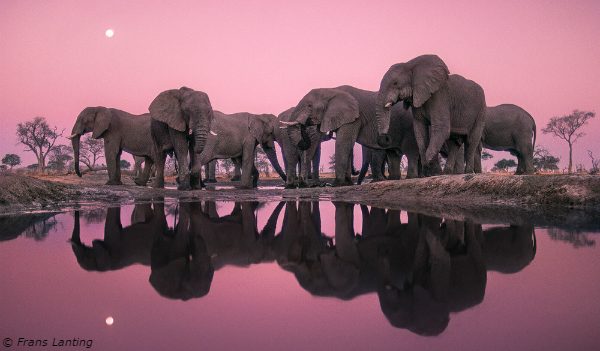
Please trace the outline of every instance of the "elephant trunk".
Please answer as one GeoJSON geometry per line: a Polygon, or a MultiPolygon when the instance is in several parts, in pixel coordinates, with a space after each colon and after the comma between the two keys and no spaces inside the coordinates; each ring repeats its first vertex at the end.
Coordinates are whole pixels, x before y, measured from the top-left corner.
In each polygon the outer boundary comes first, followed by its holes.
{"type": "Polygon", "coordinates": [[[381,92],[377,95],[376,106],[376,120],[378,135],[377,143],[384,148],[387,147],[391,144],[391,139],[388,133],[389,129],[390,119],[390,113],[391,107],[385,100],[385,95],[381,92]]]}
{"type": "Polygon", "coordinates": [[[195,146],[194,147],[194,152],[198,154],[201,153],[205,146],[207,138],[210,128],[213,117],[212,115],[212,111],[208,111],[200,112],[196,123],[193,128],[193,133],[195,146]]]}
{"type": "Polygon", "coordinates": [[[74,153],[74,166],[76,174],[80,177],[82,177],[82,175],[80,169],[80,159],[79,161],[80,155],[80,141],[81,135],[77,134],[73,136],[71,140],[74,153]]]}
{"type": "Polygon", "coordinates": [[[270,148],[263,145],[263,149],[265,152],[274,169],[285,182],[287,179],[285,172],[282,169],[278,161],[276,152],[275,148],[270,148]]]}
{"type": "Polygon", "coordinates": [[[299,149],[303,151],[309,148],[311,143],[308,134],[306,133],[306,129],[304,125],[295,124],[297,125],[292,125],[287,128],[289,137],[293,145],[296,145],[299,149]]]}

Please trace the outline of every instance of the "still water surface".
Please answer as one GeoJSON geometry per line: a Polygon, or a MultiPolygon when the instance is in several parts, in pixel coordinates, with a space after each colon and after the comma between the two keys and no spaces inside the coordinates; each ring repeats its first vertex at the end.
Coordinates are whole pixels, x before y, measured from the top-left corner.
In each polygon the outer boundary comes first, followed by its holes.
{"type": "MultiPolygon", "coordinates": [[[[572,228],[540,227],[521,218],[511,223],[484,223],[469,219],[457,220],[404,211],[383,209],[345,203],[293,202],[278,203],[184,202],[159,202],[54,214],[35,214],[0,218],[0,319],[0,339],[12,338],[14,349],[32,349],[17,345],[18,338],[48,340],[49,348],[55,340],[93,340],[91,349],[102,350],[454,350],[600,350],[600,255],[596,233],[572,228]]],[[[85,344],[64,349],[85,349],[85,344]]]]}

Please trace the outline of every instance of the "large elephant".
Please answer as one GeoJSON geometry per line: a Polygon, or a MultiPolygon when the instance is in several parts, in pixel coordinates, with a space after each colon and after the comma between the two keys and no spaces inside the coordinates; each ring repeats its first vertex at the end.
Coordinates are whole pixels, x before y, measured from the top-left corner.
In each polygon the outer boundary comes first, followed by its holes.
{"type": "Polygon", "coordinates": [[[292,142],[287,129],[292,122],[291,118],[294,107],[293,107],[279,114],[278,119],[280,123],[278,130],[276,132],[276,139],[282,149],[287,178],[286,183],[286,188],[304,187],[308,186],[308,180],[312,177],[312,185],[320,185],[319,175],[319,171],[321,151],[321,142],[329,140],[330,136],[319,132],[316,126],[312,126],[301,129],[302,137],[310,140],[310,146],[304,150],[300,150],[295,143],[292,142]]]}
{"type": "MultiPolygon", "coordinates": [[[[390,108],[399,101],[403,101],[405,106],[411,106],[414,117],[414,131],[422,163],[425,169],[431,168],[432,162],[436,161],[443,144],[450,138],[460,138],[466,145],[466,173],[474,172],[474,161],[484,128],[486,107],[484,91],[478,84],[459,75],[450,75],[446,65],[437,55],[421,55],[407,62],[392,65],[382,78],[376,104],[376,118],[379,135],[378,142],[384,147],[390,144],[393,133],[390,129],[390,108]]],[[[457,143],[450,143],[449,162],[453,165],[458,151],[457,143]]]]}
{"type": "MultiPolygon", "coordinates": [[[[533,174],[535,170],[533,163],[533,154],[535,146],[536,136],[536,123],[532,116],[526,111],[520,107],[512,104],[504,104],[492,107],[487,107],[486,112],[486,119],[485,126],[482,137],[482,147],[497,151],[508,151],[518,159],[518,165],[516,170],[516,174],[533,174]]],[[[475,158],[475,170],[481,172],[481,163],[479,158],[475,158]]]]}
{"type": "Polygon", "coordinates": [[[154,157],[153,146],[151,140],[151,119],[149,114],[135,115],[116,109],[99,106],[100,107],[87,107],[78,115],[70,136],[74,151],[74,164],[77,175],[81,177],[79,162],[80,152],[80,140],[82,135],[91,132],[94,139],[102,138],[104,142],[105,157],[107,165],[109,178],[107,185],[121,185],[120,157],[123,150],[135,156],[144,157],[145,165],[142,175],[134,180],[137,185],[145,185],[148,180],[154,157]]]}
{"type": "MultiPolygon", "coordinates": [[[[314,89],[304,96],[292,113],[291,124],[288,128],[288,132],[292,140],[301,149],[305,149],[310,146],[310,140],[302,136],[302,128],[307,126],[316,125],[321,133],[335,132],[336,136],[335,157],[335,169],[336,177],[333,186],[352,185],[351,175],[352,153],[355,142],[374,149],[383,149],[378,140],[375,112],[375,107],[377,100],[377,92],[364,90],[349,86],[341,86],[336,88],[328,88],[314,89]]],[[[393,109],[394,117],[388,127],[394,131],[385,148],[391,153],[395,153],[398,163],[404,153],[408,159],[408,177],[417,177],[418,151],[412,128],[412,115],[409,111],[399,106],[393,109]]],[[[400,173],[392,173],[390,179],[400,179],[400,173]]],[[[400,168],[394,166],[389,169],[395,170],[400,168]]]]}
{"type": "Polygon", "coordinates": [[[285,180],[285,175],[278,162],[274,146],[275,134],[278,127],[277,117],[270,114],[263,114],[259,115],[243,112],[244,113],[226,114],[216,111],[209,135],[206,141],[206,146],[199,157],[195,168],[216,159],[230,158],[242,160],[242,175],[241,188],[247,188],[256,187],[258,179],[258,172],[254,164],[256,146],[260,144],[277,172],[285,180]]]}
{"type": "Polygon", "coordinates": [[[194,163],[195,158],[203,150],[213,117],[213,111],[208,94],[185,87],[178,89],[167,90],[159,94],[152,102],[149,107],[150,114],[152,118],[151,125],[152,139],[155,147],[157,175],[152,187],[164,187],[164,174],[166,153],[173,150],[179,165],[178,171],[179,189],[184,190],[194,189],[203,187],[198,168],[190,175],[190,163],[194,163]]]}

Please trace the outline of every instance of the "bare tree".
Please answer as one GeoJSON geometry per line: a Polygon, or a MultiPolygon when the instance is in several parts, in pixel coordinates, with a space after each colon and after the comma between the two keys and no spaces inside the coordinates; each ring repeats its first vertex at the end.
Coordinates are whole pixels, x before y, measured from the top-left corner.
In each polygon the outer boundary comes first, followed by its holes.
{"type": "Polygon", "coordinates": [[[542,129],[544,134],[551,134],[564,140],[568,143],[569,149],[569,158],[568,173],[572,174],[572,146],[579,138],[585,135],[585,133],[577,131],[586,124],[587,124],[588,120],[595,117],[595,112],[574,110],[571,114],[559,117],[552,117],[544,129],[542,129]]]}
{"type": "Polygon", "coordinates": [[[104,144],[103,139],[93,139],[90,135],[86,135],[81,141],[80,152],[80,161],[87,166],[90,171],[95,169],[97,161],[103,158],[104,144]]]}
{"type": "Polygon", "coordinates": [[[48,168],[57,171],[63,171],[68,168],[69,164],[73,159],[73,150],[71,146],[65,145],[55,145],[51,150],[48,164],[48,168]]]}
{"type": "Polygon", "coordinates": [[[591,160],[592,164],[592,168],[590,170],[590,174],[598,174],[600,171],[600,159],[596,159],[594,156],[592,151],[591,150],[587,150],[588,155],[591,160]]]}
{"type": "Polygon", "coordinates": [[[57,131],[57,127],[51,128],[46,121],[44,117],[35,117],[32,121],[28,121],[23,123],[18,123],[17,128],[17,136],[20,143],[24,144],[28,148],[24,151],[30,151],[34,153],[38,161],[38,171],[42,172],[45,168],[46,164],[46,158],[51,151],[55,144],[57,139],[61,136],[64,131],[64,129],[59,133],[57,131]]]}

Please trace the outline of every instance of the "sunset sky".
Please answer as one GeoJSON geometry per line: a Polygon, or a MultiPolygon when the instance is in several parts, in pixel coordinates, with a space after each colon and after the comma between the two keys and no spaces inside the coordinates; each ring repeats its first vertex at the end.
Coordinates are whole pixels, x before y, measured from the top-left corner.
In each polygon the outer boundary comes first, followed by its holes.
{"type": "MultiPolygon", "coordinates": [[[[347,84],[366,89],[377,90],[382,76],[391,65],[427,53],[437,54],[445,61],[451,71],[478,82],[484,89],[488,106],[509,102],[519,105],[533,114],[538,126],[538,142],[561,157],[561,166],[565,168],[568,158],[566,143],[540,132],[551,116],[569,114],[574,108],[600,112],[600,1],[594,1],[396,1],[213,1],[20,1],[2,0],[0,6],[0,153],[18,153],[26,165],[34,162],[34,156],[16,144],[16,123],[40,116],[69,133],[75,118],[84,107],[102,105],[140,114],[146,112],[150,102],[161,91],[185,85],[208,93],[214,108],[229,113],[244,111],[276,114],[296,104],[310,89],[347,84]],[[112,39],[104,35],[108,28],[115,30],[112,39]]],[[[586,135],[575,146],[575,162],[590,166],[586,150],[591,149],[600,158],[599,116],[585,128],[586,135]]],[[[325,157],[334,148],[330,142],[325,157]]]]}

